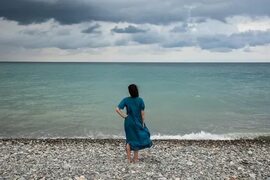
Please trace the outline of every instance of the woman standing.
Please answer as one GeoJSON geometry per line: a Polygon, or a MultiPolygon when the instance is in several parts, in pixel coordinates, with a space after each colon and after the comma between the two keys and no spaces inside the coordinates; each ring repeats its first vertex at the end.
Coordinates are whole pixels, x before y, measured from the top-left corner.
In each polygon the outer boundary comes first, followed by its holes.
{"type": "Polygon", "coordinates": [[[150,133],[148,129],[145,125],[144,120],[145,112],[144,114],[145,105],[143,99],[139,97],[138,87],[134,84],[132,84],[128,86],[129,94],[130,92],[130,97],[126,97],[121,101],[116,109],[116,111],[121,117],[125,119],[124,126],[126,137],[126,149],[128,161],[131,162],[131,151],[134,151],[134,156],[133,161],[136,162],[138,161],[138,151],[142,149],[151,147],[152,146],[152,142],[150,138],[150,133]],[[125,108],[123,107],[126,107],[126,114],[120,110],[125,108]]]}

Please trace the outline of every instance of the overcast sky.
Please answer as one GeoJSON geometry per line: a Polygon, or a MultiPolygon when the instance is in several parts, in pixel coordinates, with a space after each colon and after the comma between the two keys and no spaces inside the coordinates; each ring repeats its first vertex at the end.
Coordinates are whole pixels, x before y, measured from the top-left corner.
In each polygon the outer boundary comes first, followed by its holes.
{"type": "Polygon", "coordinates": [[[138,62],[142,61],[175,62],[205,62],[236,62],[241,61],[270,62],[270,0],[136,0],[132,1],[124,0],[1,0],[0,5],[0,61],[104,61],[108,62],[118,61],[138,62]]]}

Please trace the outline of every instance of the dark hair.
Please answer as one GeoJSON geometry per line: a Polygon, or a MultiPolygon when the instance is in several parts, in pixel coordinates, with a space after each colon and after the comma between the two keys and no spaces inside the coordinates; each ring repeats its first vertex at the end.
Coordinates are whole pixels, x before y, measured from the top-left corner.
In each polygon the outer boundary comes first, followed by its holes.
{"type": "Polygon", "coordinates": [[[138,89],[136,85],[134,84],[130,84],[128,87],[129,92],[132,98],[138,97],[139,95],[138,89]]]}

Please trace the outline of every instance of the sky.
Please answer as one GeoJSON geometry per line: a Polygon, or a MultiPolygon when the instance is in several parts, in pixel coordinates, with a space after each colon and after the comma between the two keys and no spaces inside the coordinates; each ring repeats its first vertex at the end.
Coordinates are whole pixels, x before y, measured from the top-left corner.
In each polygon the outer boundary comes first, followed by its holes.
{"type": "Polygon", "coordinates": [[[38,62],[43,61],[56,62],[60,61],[89,62],[270,62],[270,0],[264,0],[136,0],[35,0],[1,0],[0,5],[0,61],[33,61],[38,62]]]}

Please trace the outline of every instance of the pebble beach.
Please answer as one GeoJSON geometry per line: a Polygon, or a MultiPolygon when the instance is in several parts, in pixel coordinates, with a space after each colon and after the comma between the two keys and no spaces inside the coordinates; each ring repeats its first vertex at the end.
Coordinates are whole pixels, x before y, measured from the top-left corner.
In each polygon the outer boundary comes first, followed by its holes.
{"type": "Polygon", "coordinates": [[[27,179],[64,179],[68,180],[103,179],[189,179],[226,179],[230,180],[235,179],[270,179],[270,141],[266,139],[244,140],[153,140],[153,147],[139,151],[139,162],[135,163],[128,163],[125,151],[125,139],[0,139],[0,179],[17,179],[22,180],[27,179]]]}

